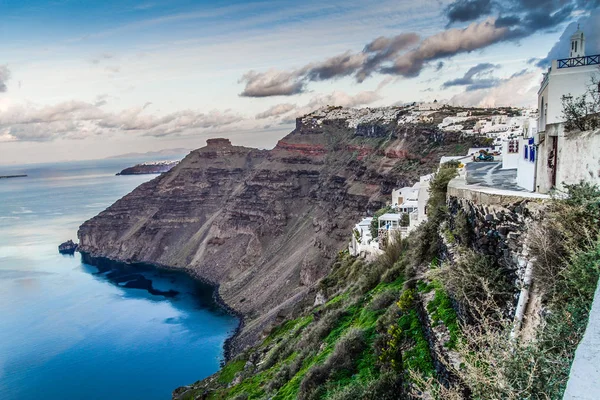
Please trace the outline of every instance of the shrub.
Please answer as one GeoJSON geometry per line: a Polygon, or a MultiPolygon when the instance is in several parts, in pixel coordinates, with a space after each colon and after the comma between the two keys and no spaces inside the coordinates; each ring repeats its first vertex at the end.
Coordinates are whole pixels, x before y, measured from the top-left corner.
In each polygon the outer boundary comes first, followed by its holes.
{"type": "Polygon", "coordinates": [[[320,345],[322,340],[336,327],[340,319],[345,315],[345,311],[340,309],[337,309],[326,312],[319,320],[317,320],[312,327],[304,337],[299,346],[301,349],[306,347],[314,349],[318,348],[320,345]]]}
{"type": "Polygon", "coordinates": [[[271,392],[276,390],[280,388],[291,379],[292,375],[288,363],[280,367],[266,387],[266,392],[271,392]]]}
{"type": "Polygon", "coordinates": [[[406,398],[402,395],[403,391],[402,378],[402,374],[397,373],[390,371],[381,374],[377,379],[370,383],[367,390],[370,394],[369,399],[378,400],[396,400],[399,398],[406,398]]]}
{"type": "Polygon", "coordinates": [[[385,271],[381,277],[381,281],[387,283],[391,283],[395,281],[399,278],[404,275],[405,270],[406,266],[406,261],[402,258],[396,262],[393,267],[385,271]]]}
{"type": "Polygon", "coordinates": [[[399,291],[395,290],[387,290],[375,295],[371,301],[368,306],[368,310],[373,311],[378,311],[388,307],[398,298],[399,291]]]}
{"type": "Polygon", "coordinates": [[[367,346],[365,334],[364,330],[355,328],[351,328],[336,344],[334,349],[327,362],[331,367],[339,370],[341,369],[352,370],[353,368],[354,361],[362,352],[367,346]]]}
{"type": "Polygon", "coordinates": [[[298,393],[298,398],[301,400],[306,400],[319,399],[321,394],[325,391],[324,385],[330,375],[330,369],[328,365],[321,365],[317,364],[310,368],[302,380],[298,393]]]}
{"type": "Polygon", "coordinates": [[[446,205],[446,201],[447,187],[450,180],[457,176],[456,168],[446,163],[440,167],[440,169],[435,175],[430,184],[430,197],[427,204],[429,210],[427,222],[421,224],[415,232],[414,239],[411,244],[413,248],[410,255],[409,259],[413,260],[413,265],[418,265],[424,262],[428,262],[438,256],[442,247],[442,243],[438,232],[440,224],[447,219],[448,213],[446,205]]]}
{"type": "Polygon", "coordinates": [[[490,257],[482,255],[471,250],[462,249],[459,259],[454,265],[446,265],[441,268],[432,271],[431,275],[441,282],[448,294],[465,306],[469,306],[470,312],[485,312],[484,305],[489,309],[492,304],[494,309],[506,309],[506,303],[512,301],[514,287],[506,272],[490,257]]]}
{"type": "Polygon", "coordinates": [[[414,303],[415,297],[415,290],[413,289],[407,289],[405,290],[404,290],[400,297],[399,301],[397,303],[398,307],[401,311],[405,312],[411,309],[414,303]]]}
{"type": "Polygon", "coordinates": [[[328,359],[322,364],[313,365],[306,374],[301,382],[298,394],[298,399],[305,400],[319,399],[325,391],[324,385],[328,378],[339,371],[345,370],[349,372],[355,372],[355,362],[360,354],[363,352],[367,345],[365,331],[358,329],[350,329],[336,344],[334,349],[328,359]]]}
{"type": "Polygon", "coordinates": [[[389,306],[383,315],[377,320],[376,327],[376,331],[380,333],[385,333],[390,325],[396,322],[400,315],[400,311],[397,304],[393,303],[390,307],[389,306]]]}
{"type": "Polygon", "coordinates": [[[454,218],[454,235],[463,246],[470,246],[472,242],[473,231],[467,216],[463,209],[459,210],[454,218]]]}
{"type": "Polygon", "coordinates": [[[402,254],[405,249],[405,245],[401,237],[400,232],[396,232],[387,245],[384,250],[383,254],[379,256],[377,261],[382,267],[383,271],[385,271],[392,268],[397,261],[401,258],[402,254]]]}
{"type": "Polygon", "coordinates": [[[403,367],[402,358],[401,343],[404,337],[402,331],[398,325],[393,324],[389,326],[386,334],[380,335],[376,340],[374,344],[376,354],[377,354],[379,363],[384,370],[390,370],[398,372],[401,372],[403,367]]]}
{"type": "Polygon", "coordinates": [[[367,388],[359,384],[352,384],[341,388],[336,391],[330,396],[327,398],[330,400],[357,400],[370,398],[368,393],[367,388]]]}
{"type": "Polygon", "coordinates": [[[381,272],[380,266],[375,263],[371,263],[366,265],[361,272],[360,277],[356,285],[355,286],[358,290],[360,294],[364,294],[377,286],[380,280],[381,272]]]}

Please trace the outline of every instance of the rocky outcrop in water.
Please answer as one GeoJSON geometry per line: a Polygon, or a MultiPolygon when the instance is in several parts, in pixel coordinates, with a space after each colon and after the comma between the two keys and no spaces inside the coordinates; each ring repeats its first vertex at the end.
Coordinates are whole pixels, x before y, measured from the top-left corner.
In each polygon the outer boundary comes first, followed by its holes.
{"type": "Polygon", "coordinates": [[[78,245],[71,240],[69,240],[59,245],[58,248],[59,253],[64,254],[74,254],[78,247],[78,245]]]}
{"type": "Polygon", "coordinates": [[[322,109],[298,119],[296,129],[284,138],[271,150],[261,150],[231,145],[228,139],[210,139],[207,146],[192,152],[170,171],[144,184],[80,227],[80,250],[91,256],[129,262],[141,262],[185,270],[197,277],[218,286],[218,292],[223,301],[244,317],[243,327],[232,343],[233,354],[257,340],[270,325],[295,312],[303,301],[314,302],[314,284],[328,272],[334,256],[346,243],[354,223],[367,212],[373,212],[383,206],[394,187],[410,185],[421,175],[432,172],[441,155],[463,152],[473,144],[471,138],[467,144],[455,133],[441,132],[425,126],[396,124],[403,109],[391,108],[358,110],[335,108],[322,109]],[[369,129],[369,124],[387,127],[369,129]]]}

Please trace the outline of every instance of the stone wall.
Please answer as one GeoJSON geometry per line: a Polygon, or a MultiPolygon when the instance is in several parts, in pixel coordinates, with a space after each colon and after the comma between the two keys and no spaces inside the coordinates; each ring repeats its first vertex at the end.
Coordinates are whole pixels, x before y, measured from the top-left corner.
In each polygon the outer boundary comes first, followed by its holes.
{"type": "Polygon", "coordinates": [[[531,282],[527,266],[532,266],[527,244],[530,230],[542,216],[544,207],[544,198],[515,196],[514,192],[510,192],[505,196],[501,193],[481,196],[476,185],[472,187],[462,186],[461,177],[450,182],[447,200],[447,204],[451,215],[448,228],[454,234],[455,242],[452,246],[461,245],[471,248],[480,254],[492,257],[503,271],[514,283],[514,303],[508,307],[512,317],[516,315],[515,322],[519,324],[523,318],[523,311],[527,304],[531,282]],[[455,190],[458,185],[461,190],[455,190]]]}

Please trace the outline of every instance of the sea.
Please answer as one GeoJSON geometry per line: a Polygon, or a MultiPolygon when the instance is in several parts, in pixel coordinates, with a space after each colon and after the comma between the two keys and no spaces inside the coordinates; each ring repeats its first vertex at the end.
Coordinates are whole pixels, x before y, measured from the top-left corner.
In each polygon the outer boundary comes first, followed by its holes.
{"type": "Polygon", "coordinates": [[[174,389],[211,375],[217,371],[222,360],[224,342],[236,329],[239,321],[213,303],[211,288],[181,273],[149,269],[139,272],[151,282],[155,293],[177,293],[173,296],[151,294],[148,290],[126,287],[126,281],[111,279],[110,271],[101,271],[82,262],[79,252],[72,256],[59,254],[56,246],[69,239],[76,240],[77,227],[155,175],[115,176],[121,169],[146,160],[128,159],[107,160],[14,166],[0,166],[0,175],[27,174],[24,178],[0,179],[0,400],[35,399],[55,400],[78,399],[135,400],[170,399],[174,389]]]}

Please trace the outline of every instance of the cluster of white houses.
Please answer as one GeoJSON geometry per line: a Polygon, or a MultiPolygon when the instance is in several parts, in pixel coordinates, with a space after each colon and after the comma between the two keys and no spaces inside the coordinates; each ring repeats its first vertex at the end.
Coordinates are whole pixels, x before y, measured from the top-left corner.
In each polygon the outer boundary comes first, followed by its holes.
{"type": "MultiPolygon", "coordinates": [[[[585,181],[600,185],[600,130],[585,132],[565,132],[562,108],[563,96],[578,97],[592,89],[600,91],[600,87],[589,89],[593,73],[600,74],[600,55],[586,56],[584,34],[579,29],[571,38],[571,50],[568,58],[552,61],[552,65],[544,76],[538,94],[538,110],[522,110],[521,115],[516,117],[496,115],[486,119],[477,119],[467,111],[458,113],[455,117],[447,117],[438,125],[439,129],[460,131],[466,134],[479,134],[494,139],[494,148],[500,156],[503,170],[516,170],[516,185],[529,192],[547,193],[554,189],[561,189],[563,185],[585,181]],[[465,122],[473,119],[472,128],[464,129],[465,122]]],[[[372,217],[363,218],[355,227],[349,247],[351,254],[370,256],[379,254],[387,241],[396,233],[405,236],[420,224],[427,219],[427,202],[429,198],[429,184],[432,174],[421,177],[414,185],[393,190],[390,204],[393,211],[379,216],[377,224],[377,237],[373,237],[371,230],[372,217]]],[[[400,122],[430,122],[429,115],[443,106],[438,102],[418,104],[418,113],[400,122]]],[[[467,155],[442,157],[440,164],[456,158],[464,163],[470,162],[479,149],[470,149],[467,155]]]]}

